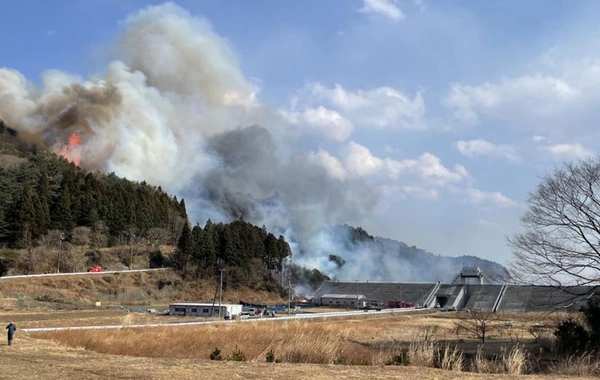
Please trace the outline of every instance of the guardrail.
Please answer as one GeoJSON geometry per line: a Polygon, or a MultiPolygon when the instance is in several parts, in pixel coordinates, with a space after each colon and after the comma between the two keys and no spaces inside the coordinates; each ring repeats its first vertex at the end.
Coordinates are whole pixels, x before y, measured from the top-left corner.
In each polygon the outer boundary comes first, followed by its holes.
{"type": "Polygon", "coordinates": [[[21,330],[28,333],[50,332],[63,331],[88,330],[103,330],[116,329],[139,328],[166,327],[191,326],[200,325],[214,324],[237,323],[241,322],[246,323],[256,322],[277,321],[328,318],[336,318],[352,316],[364,316],[376,314],[397,313],[402,313],[418,311],[423,309],[383,309],[379,311],[373,310],[367,310],[338,312],[299,314],[293,316],[269,317],[234,320],[207,321],[187,322],[156,323],[152,324],[115,325],[93,326],[54,327],[30,328],[22,328],[21,330]]]}
{"type": "Polygon", "coordinates": [[[84,275],[96,275],[111,274],[124,273],[147,272],[153,271],[174,270],[171,268],[154,268],[150,269],[141,269],[131,270],[113,271],[91,272],[80,272],[58,273],[44,274],[22,275],[17,275],[0,277],[0,280],[4,280],[24,278],[49,277],[67,276],[84,275]]]}

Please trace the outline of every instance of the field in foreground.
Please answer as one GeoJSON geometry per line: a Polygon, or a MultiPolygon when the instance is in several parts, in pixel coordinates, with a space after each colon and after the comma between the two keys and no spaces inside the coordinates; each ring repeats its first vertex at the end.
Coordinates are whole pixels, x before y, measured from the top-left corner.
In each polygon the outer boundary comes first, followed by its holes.
{"type": "MultiPolygon", "coordinates": [[[[310,378],[314,380],[337,379],[396,379],[400,380],[429,379],[443,380],[452,379],[478,380],[483,379],[496,379],[509,380],[516,379],[539,380],[565,378],[556,376],[531,376],[487,375],[453,372],[427,368],[391,366],[356,366],[301,364],[282,364],[258,362],[218,362],[206,360],[152,358],[97,354],[80,348],[71,348],[52,341],[37,339],[21,334],[15,344],[9,348],[4,341],[0,347],[0,353],[2,360],[0,379],[31,379],[36,378],[52,380],[59,379],[187,379],[286,379],[290,380],[310,378]]],[[[586,377],[571,377],[576,380],[586,377]]]]}
{"type": "MultiPolygon", "coordinates": [[[[456,368],[436,369],[435,348],[422,342],[427,335],[441,348],[450,347],[463,353],[464,363],[470,362],[479,350],[484,356],[501,352],[502,347],[510,349],[518,343],[520,349],[529,350],[533,359],[539,358],[540,345],[532,342],[528,329],[532,326],[551,326],[552,320],[546,319],[549,325],[539,324],[545,320],[541,315],[501,315],[493,323],[499,328],[490,330],[489,340],[483,345],[462,332],[459,341],[454,328],[460,314],[425,311],[414,314],[392,315],[386,314],[308,321],[265,321],[254,323],[234,323],[214,325],[165,327],[136,329],[68,331],[27,334],[20,329],[13,347],[0,340],[0,354],[3,358],[0,379],[42,378],[46,379],[131,378],[165,379],[175,377],[183,379],[200,377],[205,378],[318,379],[361,379],[365,378],[390,379],[543,379],[562,378],[581,379],[591,375],[590,367],[556,369],[546,366],[543,374],[518,375],[533,372],[526,364],[518,371],[507,370],[500,361],[474,372],[468,363],[460,373],[456,368]],[[239,350],[247,361],[212,361],[208,358],[215,347],[219,348],[224,359],[232,359],[232,354],[239,350]],[[412,361],[406,366],[394,360],[407,350],[412,361]],[[509,320],[515,325],[510,334],[500,328],[509,320]],[[279,363],[267,363],[266,358],[271,350],[279,363]]],[[[28,310],[0,311],[0,320],[14,319],[20,328],[39,326],[60,326],[143,323],[153,322],[157,319],[177,321],[181,318],[111,310],[28,310]]]]}

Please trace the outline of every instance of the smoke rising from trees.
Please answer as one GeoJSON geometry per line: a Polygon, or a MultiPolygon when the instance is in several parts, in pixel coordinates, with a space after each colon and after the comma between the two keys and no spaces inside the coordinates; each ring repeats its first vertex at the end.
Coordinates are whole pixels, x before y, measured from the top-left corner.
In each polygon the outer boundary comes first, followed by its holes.
{"type": "Polygon", "coordinates": [[[377,190],[363,182],[333,175],[323,160],[324,153],[296,147],[304,131],[292,125],[277,111],[259,103],[256,98],[257,88],[243,75],[234,53],[226,41],[215,33],[207,21],[192,16],[174,3],[145,8],[124,20],[124,30],[115,42],[116,57],[109,63],[103,73],[85,78],[53,70],[42,73],[41,86],[36,86],[16,70],[0,67],[0,118],[19,131],[22,136],[44,148],[60,153],[72,132],[80,136],[80,163],[84,169],[111,172],[132,180],[144,180],[185,198],[193,222],[228,221],[242,216],[248,221],[262,225],[294,242],[295,259],[309,263],[336,250],[334,238],[322,239],[321,227],[342,222],[355,223],[377,203],[377,190]]]}

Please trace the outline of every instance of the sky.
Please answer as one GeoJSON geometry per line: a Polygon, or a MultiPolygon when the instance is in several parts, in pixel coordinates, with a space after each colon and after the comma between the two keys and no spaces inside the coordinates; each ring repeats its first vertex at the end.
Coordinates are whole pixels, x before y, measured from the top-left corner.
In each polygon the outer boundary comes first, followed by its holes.
{"type": "MultiPolygon", "coordinates": [[[[334,177],[360,179],[378,188],[382,198],[358,223],[373,235],[394,238],[441,255],[474,255],[506,264],[512,257],[505,239],[520,231],[520,215],[525,211],[527,194],[534,190],[541,177],[564,162],[593,156],[600,147],[596,125],[600,115],[599,26],[595,19],[600,3],[594,1],[498,0],[483,1],[387,0],[293,0],[232,1],[182,0],[175,4],[210,24],[213,31],[229,45],[242,73],[254,87],[253,101],[272,108],[306,136],[301,140],[334,177]]],[[[86,77],[104,69],[112,54],[113,42],[125,26],[123,20],[142,9],[163,2],[128,0],[34,0],[2,4],[4,32],[0,34],[0,67],[16,69],[35,84],[47,70],[58,70],[86,77]]]]}

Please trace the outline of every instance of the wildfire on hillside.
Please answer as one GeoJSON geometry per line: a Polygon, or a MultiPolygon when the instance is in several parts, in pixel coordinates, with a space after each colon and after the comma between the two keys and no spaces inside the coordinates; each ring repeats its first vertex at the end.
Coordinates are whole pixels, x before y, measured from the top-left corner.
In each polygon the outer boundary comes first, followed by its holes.
{"type": "Polygon", "coordinates": [[[60,155],[66,159],[70,162],[74,163],[75,165],[80,166],[80,149],[81,143],[80,136],[75,132],[70,134],[67,145],[64,146],[61,150],[60,155]]]}

